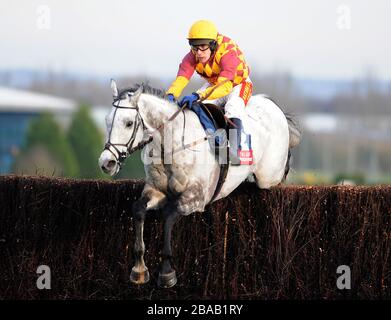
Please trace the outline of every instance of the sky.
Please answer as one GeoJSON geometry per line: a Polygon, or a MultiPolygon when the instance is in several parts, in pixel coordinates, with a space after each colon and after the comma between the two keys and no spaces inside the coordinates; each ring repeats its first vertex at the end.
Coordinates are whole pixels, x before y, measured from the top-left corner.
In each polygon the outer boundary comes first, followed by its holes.
{"type": "Polygon", "coordinates": [[[148,0],[113,0],[109,1],[91,0],[66,0],[0,0],[0,69],[23,68],[75,72],[110,76],[116,74],[134,76],[139,74],[168,78],[175,76],[181,59],[188,51],[187,32],[193,22],[200,19],[213,20],[221,33],[232,38],[243,51],[253,73],[278,72],[291,72],[295,77],[349,79],[362,76],[369,72],[384,80],[391,80],[391,24],[389,16],[391,11],[391,0],[354,0],[350,1],[322,0],[278,0],[270,1],[256,0],[252,1],[240,0],[210,1],[198,0],[193,2],[174,0],[156,1],[148,0]]]}

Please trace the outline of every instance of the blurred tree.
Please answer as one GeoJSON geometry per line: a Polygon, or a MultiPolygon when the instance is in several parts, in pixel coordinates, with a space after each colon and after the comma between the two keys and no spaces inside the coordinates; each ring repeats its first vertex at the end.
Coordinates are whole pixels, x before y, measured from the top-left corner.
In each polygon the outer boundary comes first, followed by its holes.
{"type": "Polygon", "coordinates": [[[362,185],[366,184],[366,181],[365,176],[363,173],[359,172],[348,173],[346,172],[340,172],[336,174],[333,180],[333,183],[336,184],[343,184],[345,180],[346,181],[355,183],[357,185],[362,185]]]}
{"type": "Polygon", "coordinates": [[[74,113],[71,125],[68,131],[67,137],[79,166],[79,177],[84,178],[103,178],[104,176],[98,165],[98,159],[102,150],[103,142],[103,138],[100,132],[92,118],[90,109],[86,104],[81,104],[77,112],[74,113]]]}
{"type": "Polygon", "coordinates": [[[31,175],[48,176],[55,176],[61,174],[62,168],[62,164],[50,154],[47,147],[43,145],[36,144],[23,152],[22,155],[17,157],[14,162],[12,172],[19,174],[31,175]]]}
{"type": "MultiPolygon", "coordinates": [[[[25,146],[23,152],[19,157],[27,157],[31,150],[36,148],[37,146],[44,147],[53,159],[60,164],[61,168],[55,168],[56,170],[52,175],[57,175],[71,177],[77,177],[78,173],[78,166],[76,160],[65,136],[57,122],[55,120],[52,114],[48,113],[44,113],[32,121],[28,129],[25,146]]],[[[39,170],[40,164],[38,162],[36,165],[39,170]]]]}

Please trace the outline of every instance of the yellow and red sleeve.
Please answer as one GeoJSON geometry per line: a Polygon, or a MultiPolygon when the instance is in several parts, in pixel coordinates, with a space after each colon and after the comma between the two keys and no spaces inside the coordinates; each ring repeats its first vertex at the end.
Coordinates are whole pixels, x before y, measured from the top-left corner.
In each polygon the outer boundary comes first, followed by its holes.
{"type": "Polygon", "coordinates": [[[180,96],[183,90],[187,85],[189,83],[189,79],[183,76],[177,76],[177,77],[173,82],[170,87],[166,92],[166,95],[171,94],[173,94],[176,99],[180,96]]]}
{"type": "Polygon", "coordinates": [[[214,100],[223,97],[227,95],[232,92],[233,86],[233,82],[230,80],[224,77],[220,77],[217,79],[217,83],[213,86],[208,87],[206,90],[202,91],[197,91],[201,99],[214,100]]]}
{"type": "Polygon", "coordinates": [[[167,91],[166,94],[173,94],[175,98],[178,98],[181,94],[183,90],[187,85],[195,70],[196,62],[194,55],[190,51],[183,59],[179,66],[179,68],[176,79],[173,82],[170,87],[167,91]]]}

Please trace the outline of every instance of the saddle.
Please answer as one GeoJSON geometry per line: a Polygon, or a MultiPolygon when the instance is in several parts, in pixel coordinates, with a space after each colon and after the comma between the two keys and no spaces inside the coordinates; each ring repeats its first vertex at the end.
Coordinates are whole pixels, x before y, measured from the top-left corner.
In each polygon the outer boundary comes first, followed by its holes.
{"type": "Polygon", "coordinates": [[[208,103],[204,104],[200,102],[200,106],[208,116],[209,118],[213,123],[216,129],[222,129],[227,130],[228,124],[226,118],[224,114],[224,108],[218,106],[214,104],[208,103]]]}

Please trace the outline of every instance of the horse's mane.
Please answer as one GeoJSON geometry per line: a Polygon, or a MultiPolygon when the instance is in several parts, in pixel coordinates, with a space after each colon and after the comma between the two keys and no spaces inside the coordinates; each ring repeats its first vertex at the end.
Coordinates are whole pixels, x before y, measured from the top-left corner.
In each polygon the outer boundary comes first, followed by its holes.
{"type": "Polygon", "coordinates": [[[161,89],[158,89],[151,86],[147,83],[142,83],[140,84],[136,84],[135,87],[131,88],[125,88],[120,91],[119,95],[119,99],[122,99],[128,92],[133,93],[137,91],[141,86],[142,89],[142,93],[145,93],[153,95],[164,99],[165,98],[166,98],[165,90],[161,89]]]}

